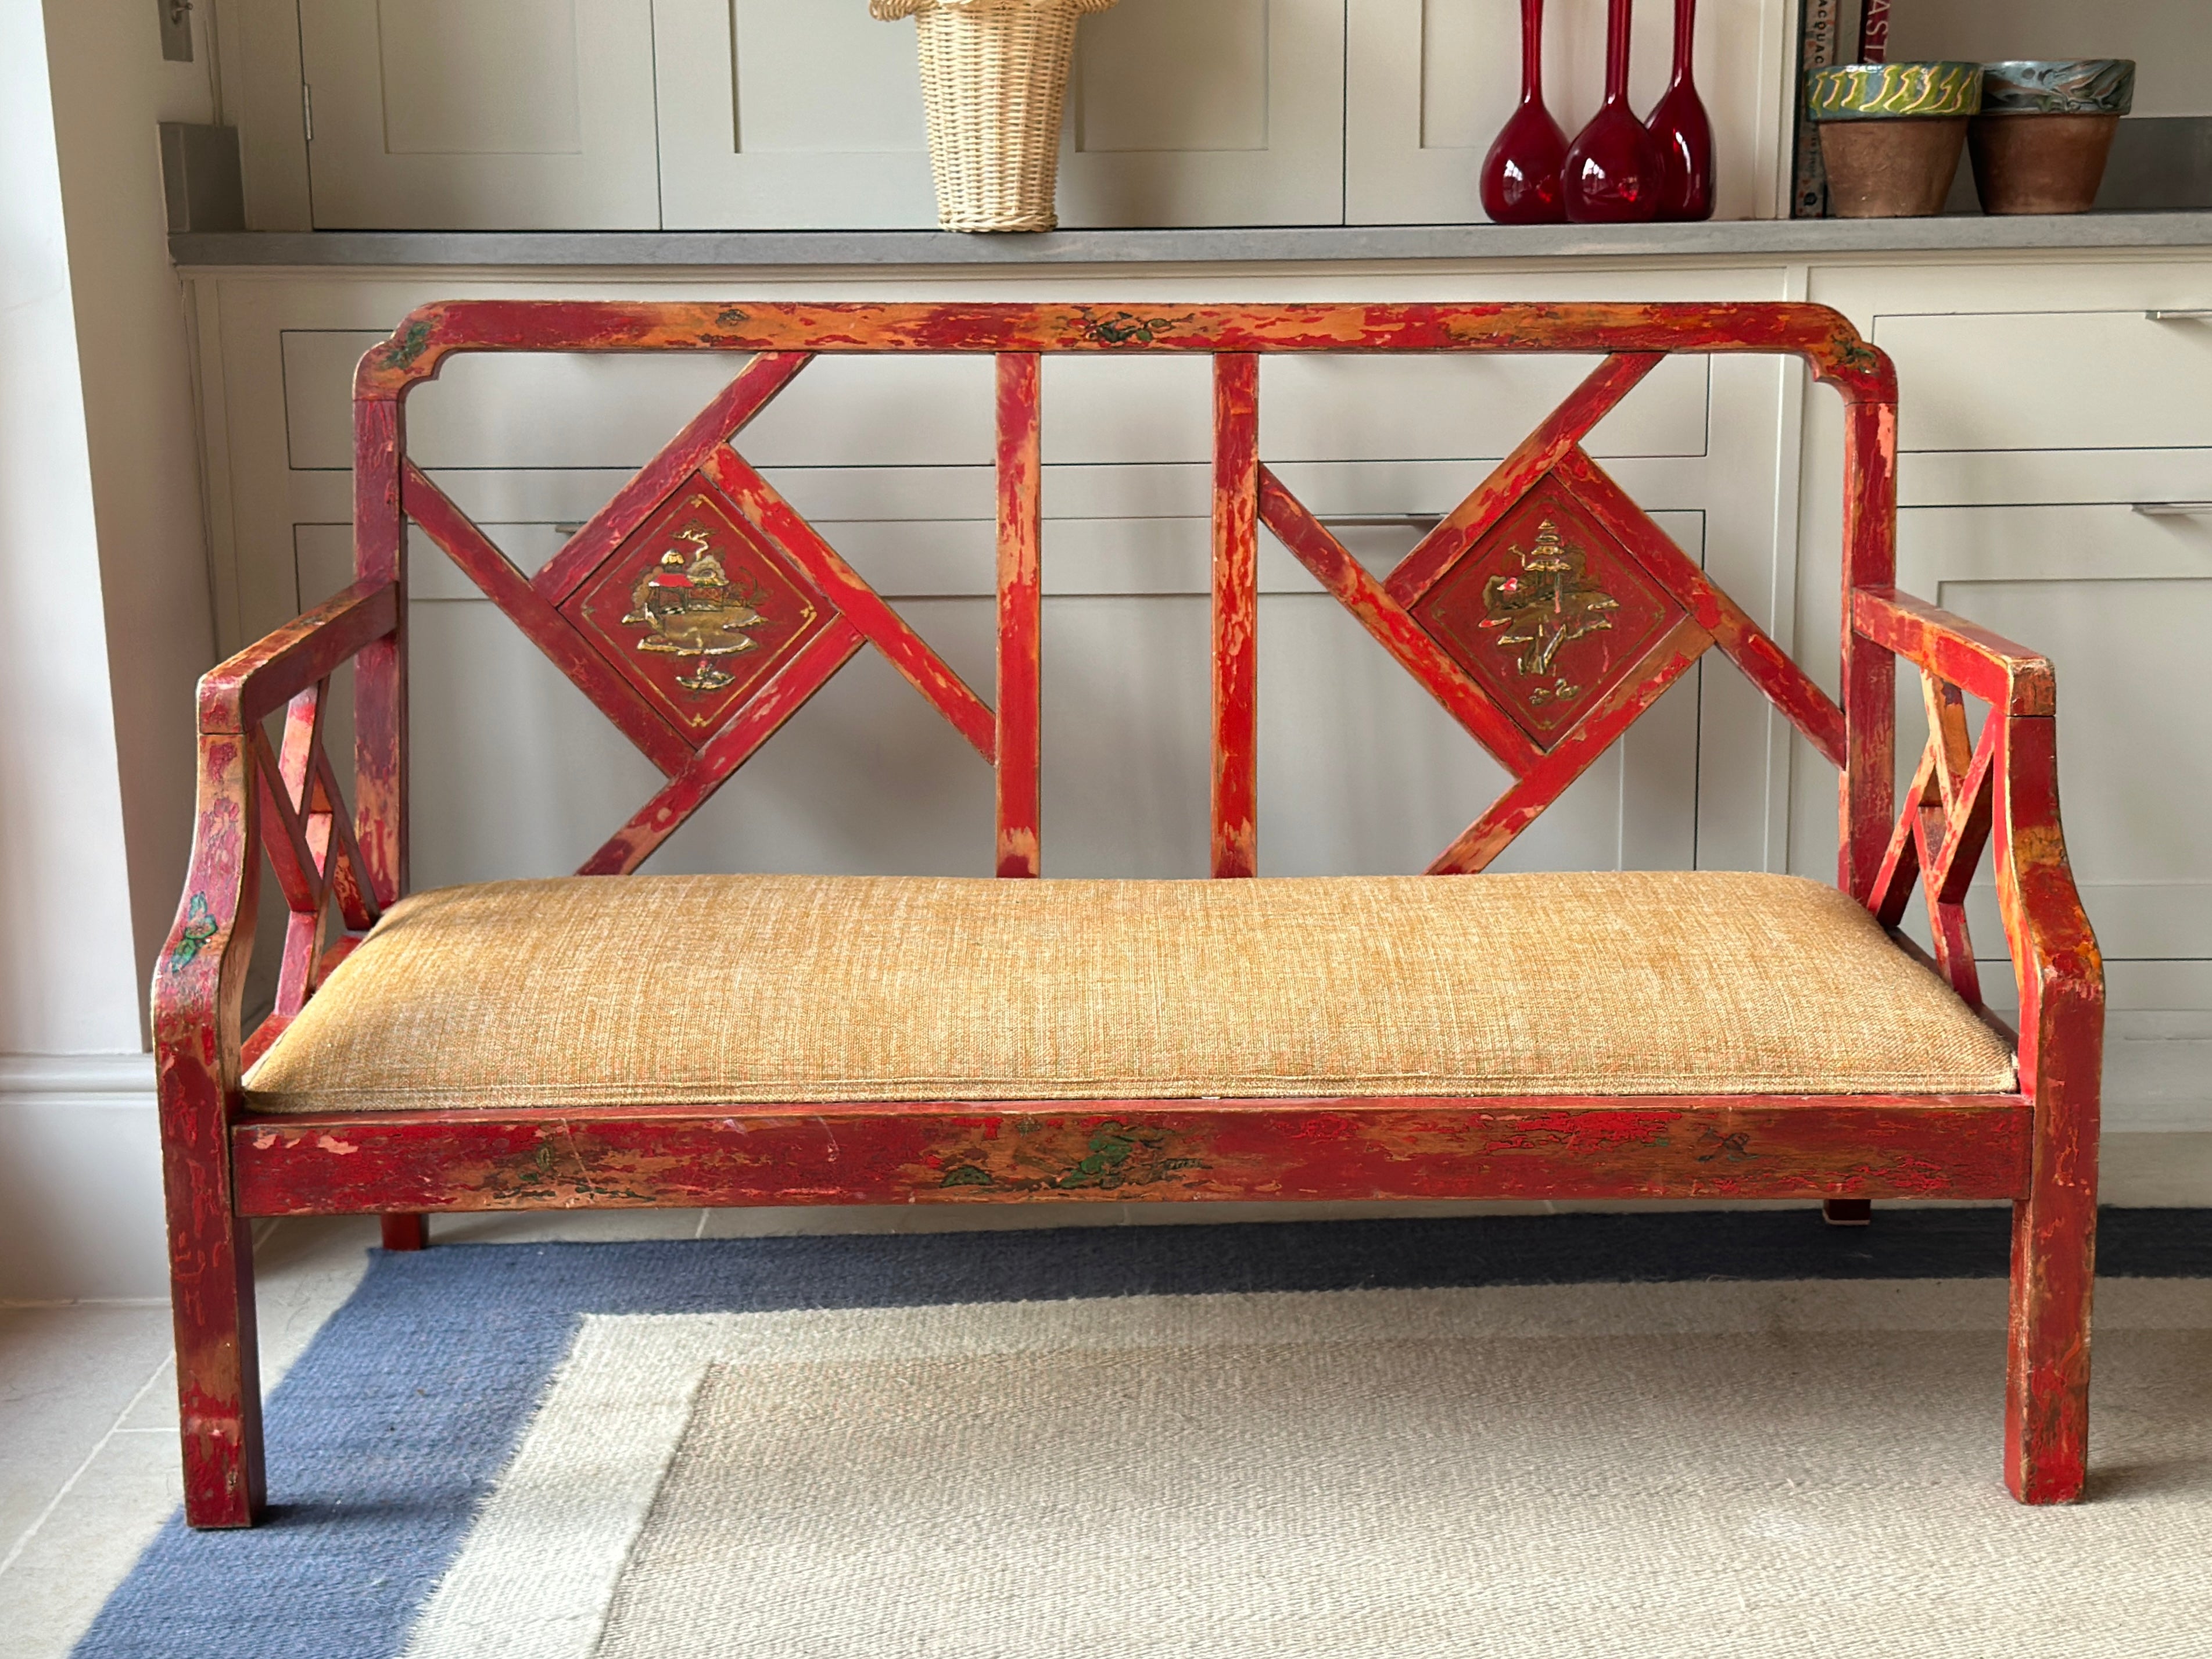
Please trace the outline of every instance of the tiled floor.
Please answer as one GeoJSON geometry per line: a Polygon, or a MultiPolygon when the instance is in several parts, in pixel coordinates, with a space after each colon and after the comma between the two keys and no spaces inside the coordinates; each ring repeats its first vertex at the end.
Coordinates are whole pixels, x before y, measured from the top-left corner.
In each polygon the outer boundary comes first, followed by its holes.
{"type": "MultiPolygon", "coordinates": [[[[61,1659],[179,1500],[174,1400],[166,1306],[79,1304],[0,1309],[0,1627],[9,1659],[61,1659]]],[[[434,1221],[435,1243],[751,1236],[800,1231],[895,1231],[1048,1224],[1074,1218],[1086,1223],[1286,1219],[1316,1214],[1316,1206],[1187,1206],[1131,1204],[1086,1207],[1076,1216],[1060,1206],[902,1206],[868,1210],[611,1212],[583,1214],[453,1217],[434,1221]]],[[[272,1223],[263,1231],[256,1254],[264,1388],[273,1385],[358,1281],[377,1230],[368,1218],[272,1223]]],[[[2136,1205],[2212,1205],[2212,1134],[2110,1135],[2104,1148],[2107,1201],[2136,1205]]],[[[1392,1206],[1391,1213],[1460,1213],[1468,1206],[1392,1206]]],[[[1534,1204],[1480,1207],[1540,1211],[1554,1207],[1534,1204]]]]}

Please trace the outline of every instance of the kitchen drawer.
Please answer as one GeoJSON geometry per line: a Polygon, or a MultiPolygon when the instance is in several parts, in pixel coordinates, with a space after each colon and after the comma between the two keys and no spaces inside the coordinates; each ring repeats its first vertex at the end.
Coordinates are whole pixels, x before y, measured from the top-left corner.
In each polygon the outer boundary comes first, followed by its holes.
{"type": "Polygon", "coordinates": [[[1899,447],[1905,452],[2190,448],[2212,447],[2212,320],[2152,320],[2141,308],[1992,313],[1886,314],[1876,317],[1873,337],[1897,362],[1900,383],[1899,447]]]}
{"type": "Polygon", "coordinates": [[[1901,507],[2069,505],[2097,503],[2151,504],[2212,501],[2212,448],[2002,451],[1920,451],[1901,454],[1898,473],[1901,507]]]}
{"type": "Polygon", "coordinates": [[[2124,503],[2002,507],[1907,507],[1899,516],[1899,586],[1932,599],[1936,586],[1946,581],[2031,582],[2072,580],[2212,580],[2212,515],[2144,516],[2124,503]]]}

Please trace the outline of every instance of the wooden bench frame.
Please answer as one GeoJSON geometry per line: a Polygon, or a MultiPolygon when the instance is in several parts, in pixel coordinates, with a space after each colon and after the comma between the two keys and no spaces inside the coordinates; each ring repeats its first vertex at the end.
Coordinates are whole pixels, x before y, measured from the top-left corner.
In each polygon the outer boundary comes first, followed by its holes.
{"type": "Polygon", "coordinates": [[[153,981],[188,1519],[196,1527],[250,1525],[264,1492],[248,1226],[255,1217],[379,1212],[390,1246],[420,1247],[424,1212],[592,1206],[1146,1199],[1713,1198],[2013,1200],[2015,1207],[2004,1474],[2027,1503],[2072,1500],[2084,1484],[2103,988],[2101,963],[2067,862],[2057,813],[2052,672],[2041,658],[1894,589],[1896,381],[1889,362],[1831,309],[1806,304],[1353,306],[794,305],[474,301],[424,307],[362,360],[356,380],[355,584],[210,673],[199,690],[198,823],[185,894],[153,981]],[[1729,656],[1841,773],[1839,884],[1894,931],[1917,880],[1926,892],[1937,969],[1982,1011],[1963,901],[1985,846],[1990,854],[2020,998],[2019,1056],[2018,1093],[1960,1097],[1479,1097],[974,1102],[256,1116],[240,1079],[407,884],[405,525],[426,532],[666,775],[667,783],[584,865],[583,873],[630,872],[865,643],[874,644],[995,769],[997,873],[1038,873],[1039,354],[1045,352],[1210,354],[1214,383],[1212,873],[1255,873],[1256,540],[1263,523],[1516,780],[1431,866],[1437,874],[1480,872],[1710,646],[1729,656]],[[998,642],[994,701],[972,691],[732,447],[730,440],[817,353],[992,353],[997,359],[998,642]],[[1843,699],[1832,702],[1589,459],[1579,440],[1668,352],[1794,354],[1844,399],[1843,699]],[[1257,458],[1258,355],[1277,351],[1596,354],[1600,366],[1382,580],[1372,577],[1257,458]],[[405,454],[404,399],[456,351],[744,353],[731,385],[532,576],[518,570],[405,454]],[[684,488],[719,492],[732,558],[769,562],[810,594],[815,631],[706,726],[690,728],[645,666],[592,634],[576,596],[637,552],[640,526],[684,488]],[[1532,490],[1588,527],[1599,575],[1646,595],[1653,642],[1554,729],[1536,730],[1462,644],[1457,657],[1423,601],[1532,490]],[[264,854],[289,910],[274,1013],[248,1034],[240,1011],[264,854]],[[1900,814],[1894,801],[1894,670],[1900,655],[1922,673],[1931,735],[1900,814]],[[355,663],[354,811],[322,741],[331,674],[355,663]],[[1972,740],[1964,697],[1988,706],[1972,740]]]}

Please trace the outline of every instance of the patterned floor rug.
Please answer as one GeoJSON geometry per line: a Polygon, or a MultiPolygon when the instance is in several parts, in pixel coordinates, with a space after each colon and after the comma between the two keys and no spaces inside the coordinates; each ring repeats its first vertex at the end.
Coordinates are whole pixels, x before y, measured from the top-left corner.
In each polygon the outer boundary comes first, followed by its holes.
{"type": "Polygon", "coordinates": [[[2204,1654],[2212,1607],[2212,1212],[2108,1212],[2103,1236],[2093,1502],[2062,1511],[2019,1509],[1997,1484],[2005,1215],[1989,1210],[1886,1212],[1869,1230],[1827,1230],[1803,1212],[1510,1218],[592,1245],[462,1246],[380,1258],[270,1402],[273,1516],[253,1533],[194,1535],[173,1522],[108,1603],[78,1653],[385,1659],[688,1659],[688,1656],[1218,1656],[1821,1653],[2204,1654]]]}

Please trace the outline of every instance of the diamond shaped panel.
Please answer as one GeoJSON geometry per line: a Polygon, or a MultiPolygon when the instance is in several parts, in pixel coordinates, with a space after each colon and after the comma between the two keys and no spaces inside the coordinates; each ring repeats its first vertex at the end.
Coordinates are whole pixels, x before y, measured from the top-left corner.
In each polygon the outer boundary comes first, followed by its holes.
{"type": "Polygon", "coordinates": [[[694,746],[716,730],[836,615],[835,607],[791,562],[775,549],[712,482],[696,472],[635,531],[560,609],[694,746]]]}
{"type": "Polygon", "coordinates": [[[1414,618],[1498,702],[1539,746],[1547,748],[1627,673],[1683,611],[1553,476],[1547,473],[1411,607],[1414,618]]]}

